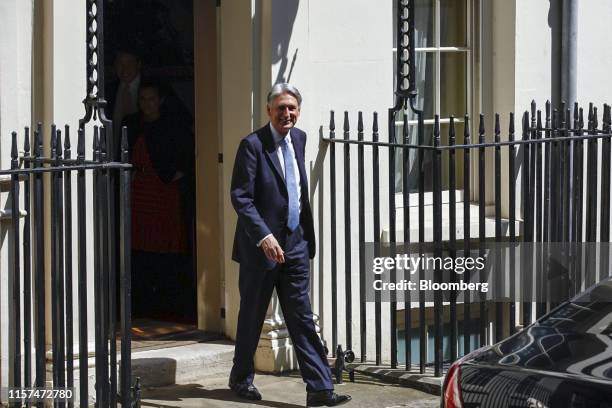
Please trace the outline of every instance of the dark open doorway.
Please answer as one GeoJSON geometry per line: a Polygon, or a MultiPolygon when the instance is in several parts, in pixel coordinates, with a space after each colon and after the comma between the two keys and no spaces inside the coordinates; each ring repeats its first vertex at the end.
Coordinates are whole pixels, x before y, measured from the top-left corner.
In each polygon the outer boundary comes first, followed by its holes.
{"type": "Polygon", "coordinates": [[[132,282],[134,326],[151,327],[151,321],[170,322],[181,330],[196,324],[195,234],[194,229],[195,198],[194,149],[194,62],[193,0],[108,0],[105,4],[105,79],[108,104],[107,113],[113,118],[115,147],[119,145],[117,136],[121,125],[128,125],[130,160],[134,166],[132,186],[132,282]]]}

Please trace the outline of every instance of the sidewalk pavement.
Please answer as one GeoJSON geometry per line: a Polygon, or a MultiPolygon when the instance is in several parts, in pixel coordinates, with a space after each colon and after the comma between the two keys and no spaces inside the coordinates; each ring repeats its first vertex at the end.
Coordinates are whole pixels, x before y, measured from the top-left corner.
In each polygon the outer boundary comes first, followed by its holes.
{"type": "MultiPolygon", "coordinates": [[[[237,399],[227,385],[227,373],[221,373],[203,376],[199,380],[188,383],[169,386],[144,388],[142,392],[142,407],[164,408],[177,407],[187,408],[250,407],[293,408],[305,407],[306,396],[305,385],[297,372],[286,375],[256,375],[255,384],[263,395],[263,400],[255,403],[237,399]]],[[[355,383],[349,383],[346,376],[344,384],[336,385],[336,392],[352,395],[353,400],[342,406],[348,408],[402,408],[406,407],[423,408],[430,408],[439,407],[440,397],[412,389],[386,383],[374,378],[356,373],[355,378],[355,383]]]]}

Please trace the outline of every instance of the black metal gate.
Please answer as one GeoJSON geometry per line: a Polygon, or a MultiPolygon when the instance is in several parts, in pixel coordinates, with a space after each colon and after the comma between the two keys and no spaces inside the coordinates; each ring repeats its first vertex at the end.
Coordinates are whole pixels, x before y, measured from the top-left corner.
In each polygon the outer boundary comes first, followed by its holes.
{"type": "MultiPolygon", "coordinates": [[[[612,114],[610,105],[604,105],[601,128],[596,107],[590,103],[587,114],[576,104],[571,107],[562,102],[557,110],[547,101],[544,111],[538,110],[535,101],[522,117],[521,137],[515,136],[515,113],[508,114],[507,130],[502,130],[500,114],[494,116],[492,131],[486,132],[484,114],[475,120],[467,115],[459,120],[451,116],[446,132],[442,132],[439,115],[435,116],[433,127],[426,131],[422,112],[416,106],[414,51],[414,0],[397,0],[397,69],[395,106],[388,110],[388,137],[380,138],[377,112],[373,114],[370,126],[364,126],[363,112],[358,112],[356,129],[350,126],[349,112],[344,112],[343,137],[337,137],[333,110],[329,124],[329,136],[322,139],[328,147],[329,173],[325,174],[323,185],[330,188],[322,193],[330,205],[320,210],[330,221],[331,317],[332,350],[342,359],[347,357],[339,343],[362,361],[398,368],[398,322],[405,327],[405,370],[412,370],[412,355],[418,355],[418,369],[421,374],[431,367],[433,376],[441,376],[448,364],[478,347],[494,343],[515,332],[518,325],[526,326],[553,306],[554,302],[491,301],[467,296],[461,303],[451,294],[446,317],[444,301],[438,290],[429,307],[422,292],[410,299],[410,292],[404,293],[404,301],[372,299],[366,297],[367,274],[371,274],[371,265],[366,265],[366,245],[373,244],[375,257],[382,253],[384,224],[387,242],[392,250],[396,244],[416,244],[420,255],[427,246],[434,256],[484,254],[486,243],[589,243],[610,241],[610,225],[612,134],[612,114]],[[373,320],[374,346],[368,347],[369,320],[373,320]],[[415,330],[419,350],[413,350],[409,334],[415,330]],[[416,126],[408,125],[408,110],[416,117],[416,126]],[[359,259],[352,261],[354,241],[358,246],[359,259]],[[339,245],[338,231],[344,231],[343,249],[339,245]],[[403,120],[401,135],[396,135],[396,123],[403,120]],[[359,327],[359,340],[353,340],[353,327],[359,327]],[[344,336],[339,336],[339,321],[345,323],[344,336]],[[462,123],[463,135],[455,135],[458,122],[462,123]],[[339,312],[339,299],[344,305],[344,313],[339,312]],[[487,233],[487,222],[492,226],[493,233],[487,233]],[[416,238],[410,235],[411,228],[416,229],[416,238]],[[397,319],[403,307],[403,322],[397,319]],[[358,287],[358,296],[354,295],[353,286],[358,287]],[[470,231],[474,222],[478,231],[470,231]],[[383,343],[389,351],[383,354],[383,343]]],[[[610,275],[609,259],[603,257],[594,267],[580,252],[566,257],[570,283],[565,300],[581,290],[581,284],[591,285],[610,275]]],[[[510,259],[510,268],[529,269],[545,262],[538,258],[520,266],[510,259]]],[[[390,281],[395,282],[397,268],[392,268],[390,281]]],[[[417,275],[422,278],[425,272],[420,268],[417,275]]]]}
{"type": "MultiPolygon", "coordinates": [[[[555,301],[491,301],[467,296],[461,303],[451,296],[446,317],[442,297],[436,297],[428,307],[422,292],[410,299],[410,292],[405,293],[403,302],[374,300],[373,313],[368,313],[366,287],[373,268],[366,261],[366,244],[373,243],[375,256],[380,256],[383,245],[417,244],[413,256],[432,251],[433,256],[483,254],[489,243],[554,243],[581,247],[581,243],[610,242],[610,222],[612,135],[612,114],[610,105],[604,105],[601,128],[597,108],[590,104],[587,117],[577,104],[571,109],[552,110],[549,102],[542,113],[534,104],[522,116],[521,137],[516,137],[514,114],[510,114],[505,133],[501,128],[501,117],[496,113],[493,130],[487,138],[484,115],[480,115],[476,141],[472,139],[468,115],[463,118],[463,136],[455,135],[455,120],[451,117],[447,135],[442,135],[438,116],[431,133],[426,133],[422,125],[418,127],[418,144],[408,142],[409,125],[404,121],[402,138],[380,140],[376,112],[373,117],[370,136],[364,136],[363,115],[359,111],[356,137],[350,126],[348,112],[344,113],[343,138],[336,138],[334,115],[332,111],[328,137],[323,139],[328,144],[329,172],[323,185],[329,185],[329,208],[323,212],[333,227],[330,233],[332,322],[332,351],[342,342],[346,349],[353,350],[362,361],[398,368],[398,323],[403,323],[406,333],[416,329],[419,345],[415,351],[408,340],[404,343],[405,369],[412,370],[411,357],[416,352],[419,372],[423,373],[431,366],[436,377],[442,375],[444,366],[478,347],[494,343],[515,332],[518,325],[525,327],[555,305],[555,301]],[[374,355],[368,354],[368,315],[374,319],[374,355]],[[358,318],[353,319],[354,278],[358,281],[358,318]],[[351,246],[358,235],[359,259],[352,262],[351,246]],[[411,177],[416,178],[418,188],[412,195],[408,185],[411,177]],[[338,230],[344,231],[344,248],[338,248],[338,230]],[[339,323],[342,319],[346,325],[344,336],[338,334],[339,323]],[[354,325],[359,327],[359,343],[353,340],[354,325]],[[396,193],[396,180],[401,180],[404,189],[396,193]],[[382,306],[388,307],[388,320],[382,317],[382,306]],[[412,161],[418,172],[411,176],[409,170],[412,161]],[[339,299],[345,303],[344,314],[338,309],[339,299]],[[398,322],[398,313],[404,309],[404,322],[398,322]],[[488,190],[493,191],[493,200],[486,200],[488,190]],[[433,326],[427,323],[430,311],[433,315],[433,326]],[[383,224],[387,224],[385,244],[383,240],[383,224]],[[411,229],[418,229],[418,238],[412,237],[411,229]],[[384,176],[388,176],[388,185],[380,185],[384,176]],[[381,351],[384,343],[388,345],[388,354],[381,351]],[[356,171],[350,164],[356,155],[356,171]],[[412,316],[411,309],[417,310],[416,322],[412,316]],[[350,217],[356,207],[358,219],[350,217]],[[337,154],[336,145],[342,145],[342,151],[337,154]],[[427,356],[433,347],[433,361],[427,356]],[[444,352],[443,341],[447,342],[448,352],[444,352]],[[495,232],[486,232],[488,223],[495,232]],[[395,160],[401,160],[398,173],[395,160]],[[448,196],[443,204],[442,191],[448,196]],[[371,218],[366,215],[366,209],[372,212],[371,218]],[[385,161],[381,151],[389,154],[385,161]],[[508,137],[501,141],[502,131],[508,137]],[[470,231],[475,223],[478,231],[470,231]]],[[[610,275],[609,260],[604,251],[598,260],[574,249],[564,260],[569,276],[565,300],[610,275]]],[[[516,259],[510,258],[510,270],[541,270],[547,259],[516,259]]],[[[462,279],[478,281],[479,276],[465,274],[462,279]]],[[[390,269],[391,281],[395,282],[396,269],[390,269]]]]}
{"type": "Polygon", "coordinates": [[[88,329],[95,326],[95,405],[99,407],[134,406],[139,402],[139,384],[132,384],[131,369],[130,176],[126,136],[124,131],[121,162],[112,162],[108,157],[109,145],[104,128],[94,127],[91,153],[86,153],[84,129],[79,129],[76,155],[73,159],[69,126],[63,132],[52,125],[50,132],[50,156],[43,155],[43,129],[39,124],[30,141],[30,131],[26,127],[23,136],[23,154],[18,156],[18,137],[15,131],[12,135],[11,170],[0,170],[0,175],[10,175],[10,197],[12,220],[10,242],[13,266],[9,272],[10,300],[9,334],[10,346],[8,356],[10,364],[9,393],[5,396],[11,405],[21,406],[23,397],[41,407],[50,399],[55,399],[54,406],[76,406],[76,395],[64,400],[60,397],[78,393],[78,406],[86,407],[90,401],[88,377],[88,329]],[[45,299],[50,297],[52,378],[47,378],[46,335],[49,331],[45,299]],[[119,186],[119,213],[115,214],[113,196],[117,179],[119,186]],[[94,306],[93,322],[86,311],[92,302],[94,306]],[[53,389],[61,393],[47,394],[43,390],[50,387],[49,380],[53,389]],[[78,343],[78,360],[74,357],[73,347],[78,343]],[[78,386],[75,390],[75,373],[78,373],[78,386]],[[73,289],[78,295],[73,300],[73,289]],[[117,352],[118,339],[121,350],[117,352]],[[119,285],[114,281],[120,276],[119,285]]]}
{"type": "Polygon", "coordinates": [[[120,149],[114,136],[112,122],[105,113],[104,80],[104,0],[86,0],[86,80],[85,115],[79,122],[76,155],[73,159],[69,125],[63,132],[54,125],[46,135],[41,124],[32,132],[26,127],[23,134],[23,154],[18,154],[18,133],[12,132],[11,169],[0,171],[0,176],[9,176],[11,219],[9,246],[11,253],[9,277],[9,369],[8,393],[1,396],[12,406],[42,406],[51,401],[54,406],[88,406],[94,396],[89,393],[88,356],[95,351],[95,407],[131,407],[140,405],[139,379],[131,379],[131,244],[130,165],[128,161],[127,129],[123,128],[120,149]],[[99,120],[101,126],[86,126],[91,120],[99,120]],[[88,349],[88,341],[95,339],[95,350],[88,349]],[[47,345],[51,346],[51,362],[47,358],[47,345]],[[93,316],[88,316],[88,306],[93,303],[93,316]],[[78,359],[74,354],[74,345],[78,343],[78,359]],[[87,335],[92,327],[95,335],[87,335]],[[47,378],[47,369],[53,373],[47,378]]]}

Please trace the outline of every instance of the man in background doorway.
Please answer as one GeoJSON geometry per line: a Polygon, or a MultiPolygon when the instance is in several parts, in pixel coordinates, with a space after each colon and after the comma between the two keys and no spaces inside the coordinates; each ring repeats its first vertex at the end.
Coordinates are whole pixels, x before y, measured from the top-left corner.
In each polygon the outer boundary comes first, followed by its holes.
{"type": "Polygon", "coordinates": [[[138,110],[138,95],[141,79],[141,62],[139,54],[132,49],[123,48],[118,51],[115,59],[114,66],[117,81],[115,85],[111,87],[108,99],[108,107],[107,112],[112,113],[113,127],[113,137],[114,159],[118,160],[120,145],[121,135],[120,131],[123,120],[129,115],[136,113],[138,110]]]}

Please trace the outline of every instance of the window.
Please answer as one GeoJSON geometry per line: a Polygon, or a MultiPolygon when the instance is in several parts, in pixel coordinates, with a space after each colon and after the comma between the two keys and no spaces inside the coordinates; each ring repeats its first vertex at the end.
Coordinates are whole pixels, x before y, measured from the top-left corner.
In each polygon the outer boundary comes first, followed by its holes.
{"type": "MultiPolygon", "coordinates": [[[[425,127],[425,144],[432,144],[434,115],[439,113],[441,120],[441,134],[442,144],[448,143],[448,125],[451,115],[455,117],[455,126],[458,143],[462,142],[464,114],[469,114],[472,118],[473,92],[472,76],[473,40],[472,19],[474,4],[474,0],[415,0],[415,80],[418,93],[416,100],[417,107],[423,111],[425,127]]],[[[415,149],[410,154],[409,188],[411,193],[418,191],[418,182],[415,149]]],[[[417,116],[409,109],[403,113],[407,116],[409,126],[409,144],[417,144],[417,116]]],[[[457,173],[456,185],[458,189],[464,188],[462,175],[463,162],[461,153],[456,155],[457,173]]],[[[396,192],[402,192],[402,158],[400,153],[397,161],[396,192]]],[[[396,126],[396,136],[401,140],[403,121],[403,115],[398,115],[396,126]]],[[[448,186],[448,168],[443,168],[443,188],[448,186]]],[[[430,154],[425,155],[425,172],[431,165],[430,154]]],[[[394,62],[397,55],[396,37],[394,34],[394,62]]],[[[397,2],[393,0],[394,16],[397,16],[397,2]]],[[[426,183],[427,192],[431,190],[430,182],[426,183]]]]}

